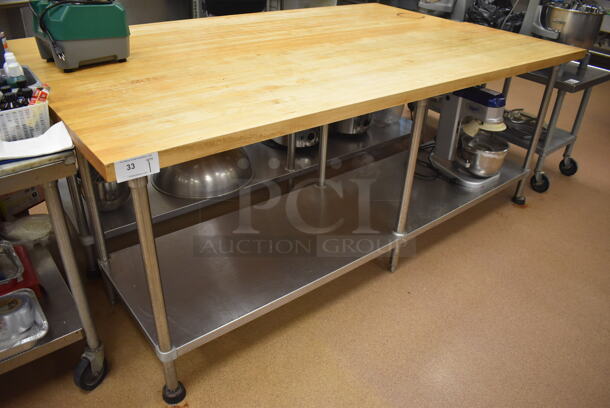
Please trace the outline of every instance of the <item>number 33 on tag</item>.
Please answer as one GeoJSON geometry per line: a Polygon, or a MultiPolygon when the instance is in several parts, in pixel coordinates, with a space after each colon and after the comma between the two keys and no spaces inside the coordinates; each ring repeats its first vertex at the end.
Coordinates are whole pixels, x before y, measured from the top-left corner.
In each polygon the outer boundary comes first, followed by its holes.
{"type": "Polygon", "coordinates": [[[158,173],[160,170],[159,157],[157,152],[156,152],[129,159],[118,161],[114,163],[117,182],[122,182],[158,173]]]}

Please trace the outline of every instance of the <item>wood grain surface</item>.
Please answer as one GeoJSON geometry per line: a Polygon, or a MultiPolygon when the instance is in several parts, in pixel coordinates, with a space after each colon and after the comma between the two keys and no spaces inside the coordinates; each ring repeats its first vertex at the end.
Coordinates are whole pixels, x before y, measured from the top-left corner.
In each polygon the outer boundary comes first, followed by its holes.
{"type": "Polygon", "coordinates": [[[51,106],[72,131],[75,144],[108,181],[115,180],[114,162],[157,151],[163,167],[361,114],[562,63],[585,56],[585,50],[472,24],[451,21],[378,4],[357,5],[282,11],[148,24],[131,27],[131,55],[128,62],[89,67],[67,74],[40,59],[33,39],[13,40],[9,45],[21,62],[28,65],[52,87],[51,106]]]}

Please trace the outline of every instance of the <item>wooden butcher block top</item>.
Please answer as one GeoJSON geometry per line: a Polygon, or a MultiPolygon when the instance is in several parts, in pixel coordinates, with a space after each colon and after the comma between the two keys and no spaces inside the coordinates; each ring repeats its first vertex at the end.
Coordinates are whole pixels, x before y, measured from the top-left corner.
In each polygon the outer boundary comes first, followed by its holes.
{"type": "Polygon", "coordinates": [[[128,62],[99,65],[65,73],[40,58],[33,39],[14,40],[9,44],[20,62],[29,66],[44,81],[51,85],[51,107],[73,132],[75,145],[108,181],[115,180],[114,162],[154,152],[159,152],[161,168],[308,128],[475,85],[560,64],[584,56],[586,50],[472,24],[451,21],[378,4],[356,5],[293,10],[177,21],[131,26],[131,55],[128,62]]]}

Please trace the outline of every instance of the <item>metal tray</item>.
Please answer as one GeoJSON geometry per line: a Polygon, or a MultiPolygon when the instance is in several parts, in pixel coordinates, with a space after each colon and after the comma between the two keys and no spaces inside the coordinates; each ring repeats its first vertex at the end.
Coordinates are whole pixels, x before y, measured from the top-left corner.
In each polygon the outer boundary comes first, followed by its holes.
{"type": "Polygon", "coordinates": [[[22,263],[15,251],[12,244],[8,241],[2,240],[0,243],[0,285],[5,284],[15,279],[20,281],[24,272],[24,268],[22,263]]]}
{"type": "Polygon", "coordinates": [[[38,301],[34,292],[28,288],[15,291],[0,297],[0,299],[11,296],[12,294],[21,293],[26,295],[31,298],[33,308],[35,315],[35,322],[31,328],[17,337],[0,343],[0,361],[25,351],[33,347],[37,341],[44,337],[48,333],[49,327],[48,321],[38,301]]]}

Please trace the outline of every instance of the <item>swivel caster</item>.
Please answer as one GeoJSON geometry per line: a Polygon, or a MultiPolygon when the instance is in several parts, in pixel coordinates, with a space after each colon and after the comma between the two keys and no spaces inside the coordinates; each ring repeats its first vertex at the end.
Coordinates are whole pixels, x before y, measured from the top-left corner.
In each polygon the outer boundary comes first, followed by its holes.
{"type": "Polygon", "coordinates": [[[94,376],[91,369],[91,364],[90,360],[85,357],[81,357],[81,359],[75,369],[74,374],[74,381],[77,386],[83,390],[88,391],[94,390],[97,386],[101,384],[107,373],[108,367],[105,359],[103,365],[101,372],[94,376]]]}
{"type": "Polygon", "coordinates": [[[186,390],[184,386],[181,382],[178,382],[178,389],[172,391],[168,389],[166,385],[164,385],[163,390],[163,398],[166,403],[171,405],[175,405],[183,401],[186,396],[186,390]]]}
{"type": "Polygon", "coordinates": [[[577,162],[573,158],[569,157],[565,159],[560,161],[559,166],[560,171],[563,175],[567,176],[571,176],[575,174],[578,170],[578,166],[577,162]]]}
{"type": "Polygon", "coordinates": [[[54,62],[54,58],[50,57],[52,58],[46,58],[46,62],[49,63],[54,62]]]}
{"type": "Polygon", "coordinates": [[[533,190],[539,193],[543,193],[547,191],[549,189],[550,185],[550,181],[546,175],[542,173],[539,177],[540,179],[539,181],[535,175],[531,177],[530,183],[533,190]]]}
{"type": "Polygon", "coordinates": [[[63,69],[64,73],[71,73],[75,71],[75,69],[64,69],[64,71],[63,69]]]}
{"type": "Polygon", "coordinates": [[[118,63],[122,63],[127,62],[127,58],[122,58],[124,59],[118,59],[117,61],[118,63]]]}

